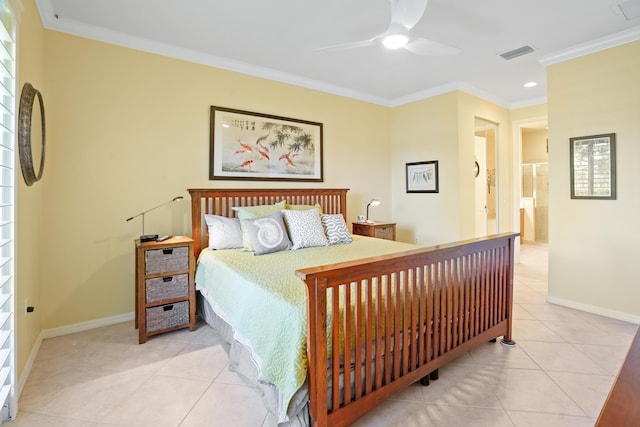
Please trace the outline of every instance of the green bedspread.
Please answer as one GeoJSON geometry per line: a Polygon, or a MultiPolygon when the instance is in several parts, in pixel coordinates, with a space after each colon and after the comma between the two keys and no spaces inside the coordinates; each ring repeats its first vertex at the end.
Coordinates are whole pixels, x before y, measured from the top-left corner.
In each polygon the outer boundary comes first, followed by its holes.
{"type": "Polygon", "coordinates": [[[304,282],[295,276],[294,270],[413,249],[416,245],[353,235],[354,243],[322,247],[306,248],[293,251],[284,251],[260,256],[238,249],[216,251],[205,249],[199,256],[195,279],[197,289],[208,295],[213,308],[219,316],[236,330],[236,339],[251,348],[256,363],[264,379],[276,385],[280,392],[279,421],[285,420],[289,401],[305,380],[307,372],[306,345],[306,292],[304,282]]]}

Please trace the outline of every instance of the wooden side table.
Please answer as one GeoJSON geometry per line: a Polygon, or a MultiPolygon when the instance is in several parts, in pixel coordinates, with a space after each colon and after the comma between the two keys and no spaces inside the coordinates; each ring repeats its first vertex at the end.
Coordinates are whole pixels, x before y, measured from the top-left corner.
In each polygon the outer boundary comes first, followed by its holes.
{"type": "Polygon", "coordinates": [[[353,234],[391,240],[395,240],[396,230],[396,223],[380,222],[354,222],[352,225],[352,230],[353,234]]]}
{"type": "Polygon", "coordinates": [[[193,250],[193,239],[184,236],[171,238],[162,242],[141,242],[136,239],[136,298],[135,325],[139,332],[139,344],[145,343],[148,337],[165,332],[188,327],[191,331],[195,330],[195,308],[196,304],[194,275],[195,265],[193,250]]]}

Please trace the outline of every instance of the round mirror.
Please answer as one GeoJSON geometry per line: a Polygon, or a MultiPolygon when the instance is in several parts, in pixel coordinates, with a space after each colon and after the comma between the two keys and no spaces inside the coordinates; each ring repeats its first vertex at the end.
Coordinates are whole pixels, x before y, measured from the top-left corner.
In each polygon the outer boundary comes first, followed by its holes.
{"type": "Polygon", "coordinates": [[[46,140],[44,106],[41,93],[29,83],[25,83],[22,90],[19,107],[18,126],[18,142],[19,156],[23,177],[28,187],[42,178],[45,159],[45,152],[46,140]],[[37,175],[34,168],[34,157],[32,147],[32,135],[36,137],[36,140],[41,140],[41,147],[36,153],[36,161],[39,157],[39,167],[37,175]],[[39,108],[34,111],[34,103],[37,98],[39,108]]]}

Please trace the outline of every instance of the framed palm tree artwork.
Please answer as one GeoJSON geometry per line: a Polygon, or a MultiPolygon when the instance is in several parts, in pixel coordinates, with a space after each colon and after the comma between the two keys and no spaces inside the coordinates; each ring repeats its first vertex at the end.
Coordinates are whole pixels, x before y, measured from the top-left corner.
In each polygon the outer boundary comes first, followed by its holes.
{"type": "Polygon", "coordinates": [[[260,180],[323,181],[322,149],[323,129],[322,123],[220,107],[210,106],[210,153],[209,180],[260,180]]]}

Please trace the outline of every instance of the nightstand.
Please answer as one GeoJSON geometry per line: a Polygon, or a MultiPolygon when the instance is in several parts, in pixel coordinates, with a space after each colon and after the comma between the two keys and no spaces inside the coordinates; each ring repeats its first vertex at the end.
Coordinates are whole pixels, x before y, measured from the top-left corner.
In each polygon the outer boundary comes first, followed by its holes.
{"type": "Polygon", "coordinates": [[[353,234],[391,240],[395,240],[396,225],[395,223],[381,222],[354,222],[352,225],[352,230],[353,234]]]}
{"type": "Polygon", "coordinates": [[[193,250],[193,239],[183,236],[171,238],[162,242],[141,242],[136,239],[136,298],[135,325],[139,332],[139,344],[145,343],[148,337],[165,332],[188,327],[191,331],[195,330],[195,289],[194,278],[195,264],[193,250]]]}

